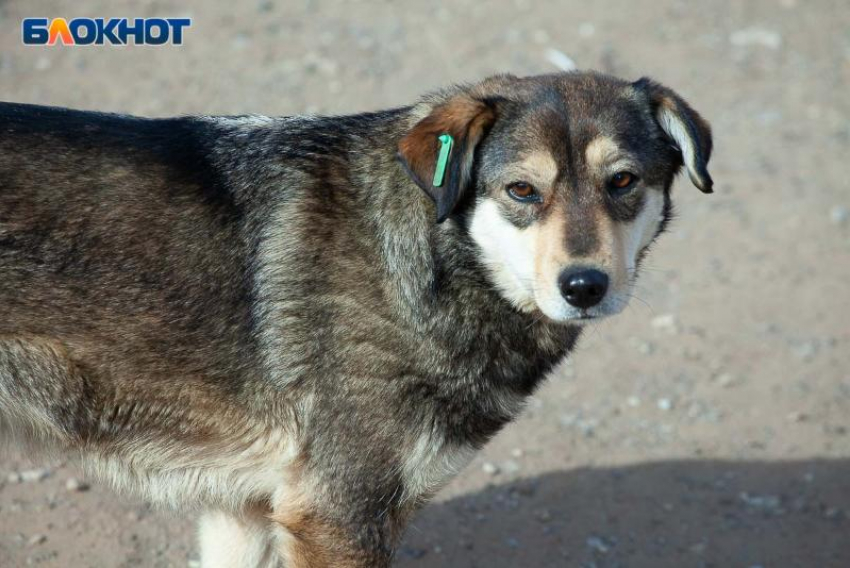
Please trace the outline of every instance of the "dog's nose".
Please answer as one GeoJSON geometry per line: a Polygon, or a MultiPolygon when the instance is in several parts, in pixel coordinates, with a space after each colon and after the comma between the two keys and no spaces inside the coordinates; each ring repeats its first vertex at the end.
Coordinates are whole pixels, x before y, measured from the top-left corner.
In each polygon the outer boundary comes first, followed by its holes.
{"type": "Polygon", "coordinates": [[[605,273],[594,269],[588,269],[579,271],[562,273],[559,279],[561,293],[568,303],[578,308],[588,308],[601,302],[607,291],[609,279],[605,273]]]}

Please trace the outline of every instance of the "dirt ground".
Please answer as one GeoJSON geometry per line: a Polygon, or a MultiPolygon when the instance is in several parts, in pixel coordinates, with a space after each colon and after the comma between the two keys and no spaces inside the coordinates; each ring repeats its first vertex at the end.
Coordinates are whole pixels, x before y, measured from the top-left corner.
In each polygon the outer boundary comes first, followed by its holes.
{"type": "MultiPolygon", "coordinates": [[[[681,179],[675,190],[679,219],[653,252],[632,305],[623,315],[590,329],[575,352],[531,401],[522,418],[502,432],[412,525],[396,562],[401,567],[850,567],[850,173],[850,7],[845,0],[758,0],[690,3],[672,0],[451,2],[335,2],[78,0],[74,2],[0,1],[0,99],[160,116],[185,113],[347,113],[407,103],[428,89],[501,71],[527,74],[550,71],[569,62],[631,78],[649,75],[675,88],[713,123],[716,151],[711,166],[717,193],[705,197],[681,179]],[[184,47],[26,47],[21,44],[20,19],[29,16],[192,16],[184,47]]],[[[20,456],[0,457],[0,567],[181,567],[198,565],[191,516],[161,512],[96,485],[80,491],[78,473],[60,463],[33,463],[20,456]]]]}

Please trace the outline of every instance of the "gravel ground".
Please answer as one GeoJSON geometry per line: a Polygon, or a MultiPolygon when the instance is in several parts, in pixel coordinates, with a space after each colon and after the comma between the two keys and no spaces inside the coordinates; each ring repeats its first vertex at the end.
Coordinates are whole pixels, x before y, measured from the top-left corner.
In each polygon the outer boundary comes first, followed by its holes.
{"type": "MultiPolygon", "coordinates": [[[[669,0],[636,0],[606,5],[575,0],[429,3],[419,2],[272,2],[80,0],[73,3],[23,0],[0,2],[0,99],[161,116],[184,113],[347,113],[407,103],[431,88],[500,71],[531,74],[573,64],[635,78],[646,74],[674,87],[713,122],[716,137],[715,196],[702,196],[683,180],[676,189],[679,218],[654,252],[631,307],[624,314],[589,331],[575,354],[534,398],[522,418],[499,435],[413,524],[397,561],[403,567],[831,567],[850,567],[850,291],[850,177],[844,169],[850,150],[850,9],[845,1],[750,0],[689,3],[669,0]],[[37,48],[20,45],[20,19],[33,16],[190,16],[195,19],[182,48],[37,48]]],[[[197,563],[191,516],[164,513],[86,482],[61,463],[34,463],[13,455],[0,461],[0,566],[191,567],[197,563]]]]}

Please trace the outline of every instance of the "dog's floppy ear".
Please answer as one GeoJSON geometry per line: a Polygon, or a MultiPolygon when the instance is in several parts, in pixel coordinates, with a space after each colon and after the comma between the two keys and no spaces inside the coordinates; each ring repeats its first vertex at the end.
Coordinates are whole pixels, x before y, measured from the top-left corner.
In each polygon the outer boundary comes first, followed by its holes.
{"type": "Polygon", "coordinates": [[[398,147],[398,156],[413,181],[423,189],[435,203],[438,223],[442,222],[449,216],[471,184],[473,171],[475,148],[483,138],[495,119],[496,113],[491,105],[466,93],[461,93],[436,106],[428,115],[417,123],[400,141],[398,147]],[[434,176],[441,146],[439,136],[449,134],[453,140],[443,180],[435,180],[434,176]]]}
{"type": "Polygon", "coordinates": [[[692,183],[704,193],[712,193],[713,181],[707,170],[707,165],[712,149],[712,139],[710,125],[679,96],[670,89],[643,77],[634,84],[635,89],[646,92],[656,121],[682,154],[682,159],[692,183]]]}

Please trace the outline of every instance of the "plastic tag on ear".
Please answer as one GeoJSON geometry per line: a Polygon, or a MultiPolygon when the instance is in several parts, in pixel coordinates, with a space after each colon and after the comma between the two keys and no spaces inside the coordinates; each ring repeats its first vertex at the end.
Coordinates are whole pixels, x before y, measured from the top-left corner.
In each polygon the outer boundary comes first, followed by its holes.
{"type": "Polygon", "coordinates": [[[453,139],[451,135],[445,133],[437,137],[441,144],[436,163],[432,186],[439,187],[443,184],[451,150],[453,145],[453,139]]]}

